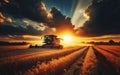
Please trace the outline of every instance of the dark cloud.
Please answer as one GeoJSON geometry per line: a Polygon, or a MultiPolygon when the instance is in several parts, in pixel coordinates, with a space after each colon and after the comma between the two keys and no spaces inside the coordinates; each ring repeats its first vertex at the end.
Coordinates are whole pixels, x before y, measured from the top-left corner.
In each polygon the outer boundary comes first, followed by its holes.
{"type": "Polygon", "coordinates": [[[90,20],[85,22],[83,27],[78,28],[77,33],[81,35],[88,36],[97,36],[109,34],[120,34],[120,0],[113,0],[115,1],[111,0],[93,0],[92,4],[90,5],[86,11],[86,13],[89,17],[90,15],[90,20]]]}
{"type": "Polygon", "coordinates": [[[29,25],[30,26],[26,26],[26,28],[24,28],[20,26],[14,26],[10,25],[0,24],[0,35],[40,35],[41,33],[41,31],[36,30],[36,29],[29,25]]]}
{"type": "Polygon", "coordinates": [[[9,0],[9,3],[7,3],[3,0],[0,2],[1,6],[0,7],[0,12],[1,12],[12,15],[13,16],[19,18],[17,17],[22,18],[29,18],[29,19],[41,22],[45,22],[47,19],[47,13],[46,8],[44,4],[44,3],[41,2],[41,0],[9,0]]]}
{"type": "Polygon", "coordinates": [[[52,17],[52,22],[50,23],[51,25],[51,27],[55,27],[57,31],[57,33],[59,33],[63,32],[63,30],[62,30],[63,28],[65,33],[66,32],[69,31],[74,32],[74,28],[73,30],[74,27],[71,22],[71,18],[64,16],[59,10],[54,7],[52,7],[50,13],[51,13],[53,18],[52,17]]]}
{"type": "MultiPolygon", "coordinates": [[[[45,4],[42,2],[40,1],[42,0],[9,0],[9,3],[7,3],[3,0],[0,3],[1,4],[0,11],[1,12],[5,14],[3,15],[9,15],[7,16],[11,15],[12,17],[22,19],[27,18],[28,20],[32,20],[28,22],[35,21],[41,23],[47,24],[45,25],[49,27],[42,32],[46,34],[47,31],[48,33],[48,34],[53,32],[51,28],[56,28],[57,33],[61,32],[61,29],[64,29],[64,31],[69,31],[74,32],[73,27],[74,29],[74,27],[71,22],[71,19],[70,18],[63,15],[57,8],[53,7],[52,7],[50,12],[47,11],[46,8],[45,4]]],[[[19,26],[18,27],[16,23],[16,25],[17,27],[10,26],[8,25],[2,26],[0,27],[2,30],[1,29],[1,34],[5,34],[3,35],[10,34],[17,34],[15,35],[19,34],[17,35],[21,34],[23,35],[26,34],[38,34],[41,32],[39,31],[35,28],[34,28],[35,26],[38,27],[35,25],[31,25],[27,26],[27,29],[25,29],[19,26]],[[6,31],[2,29],[6,29],[7,27],[7,31],[5,32],[6,31]],[[10,33],[9,31],[10,29],[10,33]],[[17,32],[14,32],[15,31],[17,32]]],[[[14,23],[9,24],[11,23],[8,24],[12,25],[14,23]]]]}

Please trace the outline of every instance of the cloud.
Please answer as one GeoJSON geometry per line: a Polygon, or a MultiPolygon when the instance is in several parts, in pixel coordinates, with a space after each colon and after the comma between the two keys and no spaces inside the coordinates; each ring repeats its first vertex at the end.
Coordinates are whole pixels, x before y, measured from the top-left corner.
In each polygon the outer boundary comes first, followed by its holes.
{"type": "Polygon", "coordinates": [[[71,22],[71,18],[64,16],[56,7],[52,7],[50,12],[52,15],[52,22],[50,23],[50,27],[52,27],[56,28],[56,32],[59,33],[63,32],[63,30],[60,29],[64,29],[64,31],[64,32],[69,31],[74,32],[74,27],[71,22]]]}
{"type": "Polygon", "coordinates": [[[7,23],[9,24],[5,23],[7,24],[4,23],[0,24],[0,36],[8,35],[12,35],[12,36],[16,35],[20,36],[25,35],[37,36],[40,35],[38,36],[48,34],[54,34],[55,32],[55,28],[51,28],[46,25],[47,24],[36,22],[28,19],[25,19],[21,20],[21,23],[19,23],[24,25],[15,25],[20,22],[14,22],[16,23],[12,22],[15,24],[11,24],[7,23]]]}
{"type": "Polygon", "coordinates": [[[39,30],[44,31],[44,30],[46,27],[44,23],[42,23],[34,21],[27,19],[22,19],[22,21],[26,24],[23,26],[27,27],[25,26],[31,26],[37,30],[39,30]]]}
{"type": "Polygon", "coordinates": [[[46,28],[42,33],[42,35],[48,35],[55,34],[55,30],[52,28],[46,28]]]}
{"type": "Polygon", "coordinates": [[[75,28],[82,27],[85,22],[89,19],[89,17],[85,15],[85,11],[90,4],[91,4],[92,0],[75,0],[77,1],[76,6],[76,8],[74,8],[73,16],[72,17],[72,21],[71,19],[72,23],[73,24],[75,25],[75,28]]]}
{"type": "Polygon", "coordinates": [[[0,26],[0,35],[40,35],[41,33],[41,31],[37,30],[31,26],[26,26],[26,28],[24,28],[20,26],[15,26],[2,24],[0,26]]]}
{"type": "Polygon", "coordinates": [[[5,21],[10,22],[12,22],[12,19],[9,17],[5,17],[0,11],[0,23],[4,23],[5,21]]]}
{"type": "Polygon", "coordinates": [[[36,21],[41,22],[45,22],[50,19],[48,17],[47,15],[50,14],[46,11],[46,7],[44,3],[42,2],[40,1],[42,0],[9,0],[11,1],[7,0],[3,0],[5,1],[1,1],[0,4],[1,4],[0,11],[1,12],[11,15],[18,18],[26,18],[36,21]],[[10,2],[8,3],[5,2],[10,2]]]}
{"type": "Polygon", "coordinates": [[[81,27],[76,30],[77,34],[84,36],[98,36],[112,34],[120,34],[120,7],[119,9],[120,5],[120,0],[114,0],[116,1],[110,0],[93,0],[92,4],[87,8],[86,13],[90,18],[89,19],[89,20],[84,23],[83,27],[81,27]]]}
{"type": "Polygon", "coordinates": [[[46,5],[42,2],[40,1],[42,0],[7,0],[10,2],[8,3],[7,3],[3,0],[4,1],[0,2],[1,6],[0,7],[0,13],[1,11],[0,18],[0,23],[1,21],[0,30],[0,36],[7,35],[12,35],[12,36],[16,35],[20,36],[25,35],[42,35],[49,34],[62,33],[63,31],[65,32],[69,32],[74,33],[74,27],[71,22],[71,18],[67,17],[61,13],[62,12],[55,7],[52,7],[49,12],[46,9],[46,5]],[[60,29],[65,29],[63,30],[60,29]]]}
{"type": "Polygon", "coordinates": [[[53,32],[52,28],[49,28],[48,25],[52,18],[52,14],[46,10],[46,7],[44,3],[40,0],[2,0],[0,3],[1,4],[0,11],[0,24],[1,22],[0,29],[0,35],[42,35],[43,33],[47,34],[48,33],[48,34],[52,32],[53,32]],[[6,17],[6,16],[10,15],[13,19],[9,18],[11,17],[6,17]],[[47,28],[48,30],[49,32],[47,32],[47,28]],[[7,2],[9,1],[9,3],[7,2]]]}
{"type": "Polygon", "coordinates": [[[4,0],[5,3],[9,3],[11,1],[9,0],[4,0]]]}

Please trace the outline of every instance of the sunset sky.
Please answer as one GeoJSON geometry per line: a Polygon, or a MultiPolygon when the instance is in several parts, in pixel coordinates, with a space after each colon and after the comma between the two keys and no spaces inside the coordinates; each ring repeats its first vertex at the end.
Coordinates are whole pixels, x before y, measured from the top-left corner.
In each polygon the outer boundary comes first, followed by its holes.
{"type": "Polygon", "coordinates": [[[36,41],[40,40],[40,37],[47,34],[58,34],[58,36],[62,34],[70,34],[80,38],[80,40],[84,40],[82,41],[88,40],[103,41],[107,41],[110,39],[112,39],[116,41],[120,41],[120,0],[0,0],[0,41],[36,41]]]}

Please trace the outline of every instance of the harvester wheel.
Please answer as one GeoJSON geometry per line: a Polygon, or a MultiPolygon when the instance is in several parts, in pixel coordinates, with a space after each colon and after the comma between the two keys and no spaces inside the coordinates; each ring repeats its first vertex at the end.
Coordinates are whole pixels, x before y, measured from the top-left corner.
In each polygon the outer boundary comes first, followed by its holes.
{"type": "Polygon", "coordinates": [[[44,48],[44,45],[41,47],[44,48]]]}

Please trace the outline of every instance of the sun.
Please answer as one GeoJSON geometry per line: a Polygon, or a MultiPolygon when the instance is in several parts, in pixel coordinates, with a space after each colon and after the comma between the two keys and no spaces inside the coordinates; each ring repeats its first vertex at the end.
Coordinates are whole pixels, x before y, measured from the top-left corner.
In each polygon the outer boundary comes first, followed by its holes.
{"type": "Polygon", "coordinates": [[[72,36],[68,35],[65,35],[63,38],[64,41],[68,42],[72,41],[72,36]]]}
{"type": "Polygon", "coordinates": [[[62,44],[65,46],[71,46],[73,44],[74,38],[72,35],[68,34],[65,34],[60,36],[63,40],[61,41],[61,45],[62,44]]]}
{"type": "Polygon", "coordinates": [[[70,47],[79,45],[78,41],[79,42],[78,40],[80,39],[76,38],[78,37],[70,33],[65,33],[63,34],[60,35],[60,33],[58,37],[62,39],[61,42],[61,44],[65,47],[70,47]]]}

